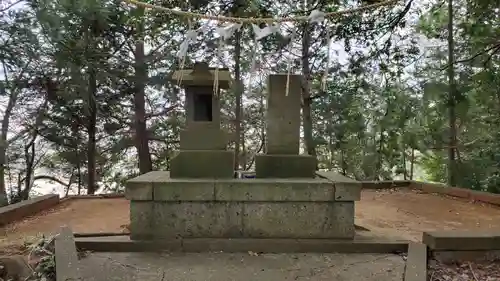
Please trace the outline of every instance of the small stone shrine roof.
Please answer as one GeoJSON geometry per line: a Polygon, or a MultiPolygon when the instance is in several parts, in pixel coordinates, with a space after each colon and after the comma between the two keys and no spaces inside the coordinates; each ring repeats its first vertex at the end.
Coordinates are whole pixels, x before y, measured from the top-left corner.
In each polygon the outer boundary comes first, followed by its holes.
{"type": "Polygon", "coordinates": [[[181,86],[213,86],[215,78],[217,75],[219,82],[219,88],[224,89],[229,88],[232,79],[228,68],[219,68],[209,67],[207,63],[201,62],[196,62],[193,66],[189,68],[185,68],[175,71],[170,78],[173,81],[177,81],[181,80],[180,83],[181,86]]]}

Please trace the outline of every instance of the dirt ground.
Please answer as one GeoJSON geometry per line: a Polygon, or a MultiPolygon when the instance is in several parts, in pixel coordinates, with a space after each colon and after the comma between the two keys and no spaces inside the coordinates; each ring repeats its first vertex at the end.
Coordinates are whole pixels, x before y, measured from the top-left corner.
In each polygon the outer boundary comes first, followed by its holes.
{"type": "Polygon", "coordinates": [[[416,241],[421,241],[423,231],[444,230],[488,230],[493,229],[500,230],[500,208],[492,205],[471,202],[463,199],[431,194],[425,194],[415,190],[399,189],[401,190],[363,190],[361,200],[356,206],[356,224],[367,228],[376,233],[416,241]]]}
{"type": "Polygon", "coordinates": [[[23,244],[26,239],[29,240],[42,234],[50,235],[58,232],[61,225],[69,225],[75,232],[82,233],[109,232],[119,232],[124,230],[122,226],[129,223],[129,202],[125,199],[77,199],[66,201],[52,209],[44,212],[36,216],[30,217],[22,221],[11,224],[0,230],[0,247],[6,247],[23,244]]]}
{"type": "MultiPolygon", "coordinates": [[[[500,208],[489,205],[469,202],[465,200],[429,194],[422,194],[417,191],[407,190],[363,190],[361,201],[356,204],[356,224],[366,228],[377,234],[418,241],[421,237],[423,231],[436,230],[453,230],[500,229],[500,208]]],[[[76,199],[65,202],[53,209],[38,215],[10,225],[0,230],[0,247],[7,247],[22,244],[27,237],[32,237],[42,234],[50,234],[58,232],[60,226],[65,224],[70,226],[75,232],[82,233],[109,232],[122,232],[129,221],[129,202],[124,199],[76,199]]]]}

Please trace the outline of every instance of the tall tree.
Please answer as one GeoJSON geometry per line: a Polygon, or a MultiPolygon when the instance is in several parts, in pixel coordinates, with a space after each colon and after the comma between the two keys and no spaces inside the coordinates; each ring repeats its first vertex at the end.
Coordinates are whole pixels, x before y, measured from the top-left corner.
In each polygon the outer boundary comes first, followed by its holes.
{"type": "Polygon", "coordinates": [[[457,119],[455,107],[456,107],[456,91],[457,89],[455,81],[455,71],[454,48],[454,42],[453,27],[454,23],[453,16],[453,0],[448,0],[448,71],[448,82],[449,86],[448,95],[448,102],[449,126],[449,130],[448,165],[448,185],[452,186],[456,186],[457,182],[456,176],[458,175],[457,171],[456,154],[455,154],[457,146],[457,134],[456,125],[457,119]]]}

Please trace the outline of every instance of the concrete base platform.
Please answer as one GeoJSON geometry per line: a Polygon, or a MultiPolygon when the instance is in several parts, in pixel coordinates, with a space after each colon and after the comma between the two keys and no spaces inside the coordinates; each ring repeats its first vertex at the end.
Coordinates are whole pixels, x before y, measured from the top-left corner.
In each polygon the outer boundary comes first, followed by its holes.
{"type": "Polygon", "coordinates": [[[106,236],[102,237],[85,237],[75,238],[75,243],[79,249],[87,250],[97,252],[161,252],[165,251],[170,252],[246,252],[251,251],[257,253],[402,253],[407,251],[408,245],[408,241],[393,241],[374,237],[364,236],[359,236],[352,240],[307,239],[226,239],[204,238],[189,238],[158,241],[147,241],[131,240],[129,236],[106,236]]]}
{"type": "Polygon", "coordinates": [[[401,256],[384,254],[272,254],[224,253],[91,253],[81,261],[82,280],[95,281],[160,281],[281,281],[285,280],[312,281],[403,281],[405,262],[401,256]]]}
{"type": "Polygon", "coordinates": [[[333,182],[322,179],[171,179],[168,172],[151,172],[132,179],[127,183],[126,196],[130,201],[130,213],[131,219],[130,230],[132,239],[170,239],[178,237],[243,238],[323,238],[332,239],[339,238],[348,239],[353,238],[355,233],[354,220],[354,201],[360,200],[361,184],[354,182],[333,182]]]}

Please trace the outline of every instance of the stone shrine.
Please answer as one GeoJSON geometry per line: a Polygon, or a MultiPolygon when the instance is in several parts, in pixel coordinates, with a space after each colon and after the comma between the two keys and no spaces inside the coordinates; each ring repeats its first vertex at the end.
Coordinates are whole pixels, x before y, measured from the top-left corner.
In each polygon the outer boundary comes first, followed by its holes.
{"type": "Polygon", "coordinates": [[[301,120],[300,116],[302,95],[301,76],[297,75],[290,75],[289,80],[289,90],[287,95],[286,91],[287,75],[270,75],[269,80],[268,89],[266,134],[267,138],[266,143],[266,155],[256,155],[255,161],[257,178],[314,178],[316,169],[316,158],[309,155],[299,155],[300,133],[301,120]]]}
{"type": "Polygon", "coordinates": [[[226,144],[225,135],[220,131],[217,95],[210,95],[208,88],[212,92],[213,72],[205,65],[196,65],[192,71],[186,74],[186,107],[187,121],[186,128],[181,134],[181,148],[171,163],[171,171],[154,171],[129,180],[126,187],[126,196],[130,201],[130,239],[155,240],[166,240],[180,238],[306,238],[354,238],[354,202],[360,199],[361,183],[342,177],[334,181],[316,177],[316,159],[308,155],[299,155],[301,89],[299,76],[291,75],[289,95],[285,94],[287,74],[270,75],[268,89],[267,128],[267,153],[256,157],[256,178],[234,179],[233,152],[225,150],[226,144]]]}
{"type": "MultiPolygon", "coordinates": [[[[227,141],[227,133],[220,129],[220,118],[219,93],[214,93],[214,73],[215,69],[211,68],[205,63],[195,63],[192,69],[176,71],[173,75],[172,79],[177,80],[181,74],[181,85],[184,87],[186,95],[185,107],[186,115],[186,128],[180,132],[180,151],[171,159],[170,178],[232,178],[234,173],[233,169],[234,165],[234,151],[226,151],[227,141]]],[[[219,85],[219,89],[228,89],[230,79],[228,71],[224,69],[218,70],[219,85]]]]}

